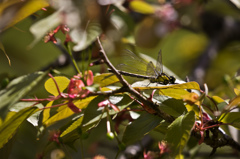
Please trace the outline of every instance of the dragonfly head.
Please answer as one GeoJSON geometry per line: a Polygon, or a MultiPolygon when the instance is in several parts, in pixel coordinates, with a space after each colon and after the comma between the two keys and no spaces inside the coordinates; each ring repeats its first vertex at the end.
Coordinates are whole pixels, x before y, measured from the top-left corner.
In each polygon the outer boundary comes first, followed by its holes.
{"type": "Polygon", "coordinates": [[[169,76],[169,82],[170,84],[174,84],[176,80],[177,79],[173,76],[169,76]]]}

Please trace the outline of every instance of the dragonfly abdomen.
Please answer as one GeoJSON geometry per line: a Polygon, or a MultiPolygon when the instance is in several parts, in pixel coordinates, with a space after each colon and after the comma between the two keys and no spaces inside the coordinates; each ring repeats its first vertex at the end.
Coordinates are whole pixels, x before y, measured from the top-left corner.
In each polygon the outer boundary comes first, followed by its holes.
{"type": "Polygon", "coordinates": [[[136,74],[131,73],[119,70],[118,70],[120,74],[133,77],[146,79],[155,80],[157,79],[155,77],[147,76],[136,74]]]}

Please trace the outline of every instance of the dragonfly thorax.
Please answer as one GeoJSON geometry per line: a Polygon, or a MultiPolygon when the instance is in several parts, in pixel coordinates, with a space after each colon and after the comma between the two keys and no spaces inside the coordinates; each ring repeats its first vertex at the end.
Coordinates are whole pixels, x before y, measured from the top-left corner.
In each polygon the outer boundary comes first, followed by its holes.
{"type": "Polygon", "coordinates": [[[160,74],[155,78],[150,79],[150,82],[155,83],[153,82],[160,83],[161,83],[165,85],[170,84],[174,84],[176,79],[174,78],[176,77],[166,75],[165,73],[162,73],[160,74]]]}

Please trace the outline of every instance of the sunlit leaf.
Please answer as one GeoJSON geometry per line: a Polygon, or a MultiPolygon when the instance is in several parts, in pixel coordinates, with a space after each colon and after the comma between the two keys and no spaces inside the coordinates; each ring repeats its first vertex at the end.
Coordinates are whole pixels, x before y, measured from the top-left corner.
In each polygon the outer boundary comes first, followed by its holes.
{"type": "Polygon", "coordinates": [[[82,123],[83,119],[83,116],[81,116],[81,117],[72,123],[60,136],[61,137],[62,137],[71,132],[78,128],[82,123]]]}
{"type": "MultiPolygon", "coordinates": [[[[36,102],[18,102],[14,104],[10,109],[11,112],[19,112],[19,111],[28,107],[30,107],[34,105],[34,106],[39,108],[43,108],[43,105],[40,103],[36,104],[36,102]]],[[[27,119],[29,123],[30,123],[34,126],[38,126],[39,116],[41,112],[42,111],[40,111],[36,112],[36,113],[32,115],[27,119]]],[[[11,114],[9,111],[7,118],[12,118],[8,115],[11,114]]]]}
{"type": "Polygon", "coordinates": [[[225,110],[230,110],[230,109],[238,106],[239,108],[240,102],[240,96],[236,96],[233,100],[230,101],[227,107],[225,107],[225,110]]]}
{"type": "MultiPolygon", "coordinates": [[[[63,76],[58,76],[54,77],[54,78],[59,88],[60,92],[63,92],[67,87],[70,81],[69,79],[63,76]]],[[[52,78],[49,78],[45,83],[44,85],[46,90],[50,93],[55,96],[58,96],[59,94],[56,86],[52,78]]]]}
{"type": "Polygon", "coordinates": [[[4,120],[4,122],[5,122],[12,118],[17,112],[13,111],[9,111],[11,112],[8,112],[4,120]]]}
{"type": "MultiPolygon", "coordinates": [[[[64,106],[59,107],[58,112],[46,120],[45,119],[44,125],[49,126],[56,122],[66,118],[74,114],[74,112],[66,105],[62,105],[64,106]]],[[[87,107],[88,105],[95,97],[91,96],[93,97],[90,97],[80,100],[75,101],[74,103],[78,108],[82,109],[87,107]]]]}
{"type": "Polygon", "coordinates": [[[86,30],[80,29],[82,28],[75,29],[70,32],[70,35],[72,39],[76,44],[73,48],[74,51],[80,51],[88,47],[92,42],[96,40],[97,36],[99,36],[102,31],[99,23],[94,22],[90,22],[87,26],[86,30]]]}
{"type": "Polygon", "coordinates": [[[145,1],[137,0],[133,0],[135,1],[130,1],[130,7],[133,11],[144,14],[153,14],[155,11],[153,7],[146,2],[145,1]]]}
{"type": "Polygon", "coordinates": [[[196,82],[189,82],[181,84],[164,85],[163,85],[155,83],[146,83],[146,80],[143,84],[142,82],[137,82],[132,85],[133,87],[141,90],[150,89],[166,89],[170,88],[175,89],[191,89],[200,90],[199,84],[196,82]]]}
{"type": "MultiPolygon", "coordinates": [[[[43,123],[49,119],[50,115],[50,110],[52,109],[49,108],[48,109],[44,109],[42,115],[43,113],[42,123],[43,123]]],[[[45,107],[48,107],[52,106],[52,105],[54,101],[51,101],[48,103],[47,104],[45,107]]]]}
{"type": "Polygon", "coordinates": [[[49,16],[37,22],[30,27],[30,32],[34,35],[34,39],[32,43],[29,46],[29,48],[31,48],[40,40],[50,31],[52,30],[60,24],[61,20],[61,15],[59,11],[56,11],[56,12],[49,16]]]}
{"type": "Polygon", "coordinates": [[[32,0],[24,1],[14,0],[10,0],[12,1],[7,1],[1,4],[0,5],[0,14],[2,19],[4,18],[6,19],[4,19],[7,24],[5,24],[4,28],[1,27],[3,30],[12,26],[19,22],[25,18],[31,15],[42,8],[49,6],[48,0],[32,0]],[[6,14],[3,13],[8,13],[8,15],[6,14]],[[10,19],[7,19],[8,18],[10,19]]]}
{"type": "Polygon", "coordinates": [[[216,103],[220,103],[225,102],[223,99],[218,96],[212,96],[212,98],[216,103]]]}
{"type": "Polygon", "coordinates": [[[139,140],[145,135],[155,128],[155,127],[159,125],[162,120],[163,119],[159,117],[155,115],[154,115],[144,112],[143,112],[138,119],[134,120],[130,125],[128,125],[124,133],[122,141],[127,145],[135,142],[139,140]]]}
{"type": "Polygon", "coordinates": [[[100,87],[102,87],[110,85],[114,83],[119,82],[118,78],[113,74],[111,73],[106,73],[102,74],[99,75],[95,76],[94,77],[94,82],[100,85],[100,87]]]}
{"type": "Polygon", "coordinates": [[[183,95],[183,100],[187,103],[191,105],[192,104],[200,105],[199,96],[197,93],[193,92],[190,93],[185,95],[183,95]]]}
{"type": "Polygon", "coordinates": [[[191,112],[189,112],[185,115],[183,115],[174,120],[168,128],[165,139],[170,146],[171,147],[171,151],[173,156],[180,155],[190,136],[192,127],[193,127],[195,120],[195,114],[192,110],[191,112]]]}
{"type": "MultiPolygon", "coordinates": [[[[67,131],[63,137],[62,135],[62,140],[63,138],[64,142],[72,142],[79,138],[79,131],[84,134],[88,130],[89,130],[93,127],[98,125],[98,124],[101,120],[102,119],[107,117],[107,112],[103,113],[103,108],[99,108],[98,105],[98,103],[106,99],[102,96],[98,96],[98,97],[91,101],[84,112],[83,122],[80,118],[78,123],[77,121],[73,126],[72,128],[70,125],[69,130],[71,130],[72,131],[67,131]],[[79,126],[78,125],[81,125],[81,129],[76,129],[74,128],[79,126]]],[[[132,101],[128,96],[124,96],[124,98],[118,103],[117,104],[120,110],[122,110],[128,106],[132,101]]],[[[118,113],[112,109],[110,109],[109,112],[110,115],[114,115],[118,113]]]]}
{"type": "Polygon", "coordinates": [[[240,90],[236,88],[234,88],[234,92],[237,96],[240,95],[240,90]]]}
{"type": "Polygon", "coordinates": [[[31,115],[38,111],[38,108],[34,107],[28,107],[11,116],[11,118],[6,121],[4,121],[0,128],[0,148],[3,147],[4,144],[8,142],[9,139],[13,136],[17,129],[22,123],[25,120],[31,115]]]}
{"type": "Polygon", "coordinates": [[[196,104],[192,105],[186,104],[185,106],[188,112],[193,111],[195,111],[193,112],[197,115],[195,116],[199,116],[199,109],[198,105],[194,105],[196,104]]]}
{"type": "Polygon", "coordinates": [[[61,111],[59,111],[55,114],[46,120],[45,121],[43,124],[47,127],[55,123],[56,122],[66,118],[72,115],[73,114],[75,113],[69,108],[68,107],[67,105],[63,105],[62,107],[61,105],[61,111]]]}
{"type": "Polygon", "coordinates": [[[163,89],[159,90],[159,95],[162,95],[169,96],[176,99],[183,99],[183,96],[187,94],[189,94],[189,92],[187,90],[183,89],[173,89],[169,88],[167,89],[163,89]]]}
{"type": "Polygon", "coordinates": [[[30,74],[22,76],[21,76],[11,81],[7,87],[3,90],[0,91],[0,109],[1,115],[4,115],[11,106],[25,96],[39,84],[46,76],[48,72],[38,72],[30,74]]]}
{"type": "Polygon", "coordinates": [[[219,119],[221,122],[229,124],[233,126],[238,129],[240,129],[240,112],[229,112],[227,113],[223,113],[219,119]]]}

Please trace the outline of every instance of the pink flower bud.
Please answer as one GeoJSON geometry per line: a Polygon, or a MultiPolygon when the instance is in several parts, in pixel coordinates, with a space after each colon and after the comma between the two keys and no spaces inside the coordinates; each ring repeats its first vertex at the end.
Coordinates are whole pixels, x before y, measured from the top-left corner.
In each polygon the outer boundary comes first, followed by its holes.
{"type": "Polygon", "coordinates": [[[68,94],[70,98],[74,98],[77,97],[78,94],[82,91],[82,87],[83,87],[85,86],[82,80],[79,80],[72,78],[70,81],[68,89],[68,94]]]}

